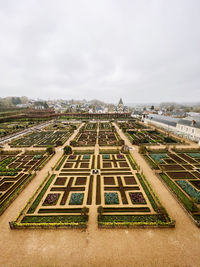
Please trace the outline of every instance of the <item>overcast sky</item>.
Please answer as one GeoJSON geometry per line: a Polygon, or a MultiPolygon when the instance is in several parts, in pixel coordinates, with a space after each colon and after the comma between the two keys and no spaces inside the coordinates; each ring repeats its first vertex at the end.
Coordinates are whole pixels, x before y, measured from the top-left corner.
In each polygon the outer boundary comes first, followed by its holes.
{"type": "Polygon", "coordinates": [[[200,101],[200,0],[194,0],[94,0],[0,0],[0,97],[25,95],[31,98],[58,99],[98,99],[108,102],[117,102],[121,96],[125,103],[135,103],[169,101],[200,101]]]}

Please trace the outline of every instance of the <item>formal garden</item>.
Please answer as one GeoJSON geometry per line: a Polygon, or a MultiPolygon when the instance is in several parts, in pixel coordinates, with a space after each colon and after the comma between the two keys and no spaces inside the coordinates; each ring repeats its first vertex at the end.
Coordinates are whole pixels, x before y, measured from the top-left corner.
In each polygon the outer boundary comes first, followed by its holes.
{"type": "Polygon", "coordinates": [[[24,130],[37,125],[41,122],[36,120],[34,121],[20,121],[4,122],[0,123],[0,138],[3,137],[7,137],[5,136],[11,135],[24,130]]]}
{"type": "Polygon", "coordinates": [[[105,122],[93,123],[89,122],[91,123],[86,123],[80,130],[78,135],[72,140],[70,144],[74,147],[85,146],[95,146],[93,145],[98,144],[101,146],[121,146],[125,143],[124,142],[116,131],[115,127],[109,122],[105,122]]]}
{"type": "Polygon", "coordinates": [[[96,205],[98,216],[97,220],[99,228],[122,227],[174,227],[174,223],[169,217],[166,211],[161,204],[157,197],[153,192],[144,175],[137,170],[137,166],[131,156],[122,154],[117,152],[113,153],[94,154],[94,150],[82,152],[74,149],[71,154],[66,153],[60,158],[53,168],[52,173],[47,176],[15,221],[11,222],[11,228],[49,228],[61,227],[78,228],[87,228],[88,215],[91,205],[96,205]]]}
{"type": "Polygon", "coordinates": [[[160,179],[167,185],[170,190],[177,198],[181,204],[187,211],[199,228],[200,226],[200,151],[195,149],[176,149],[176,148],[170,151],[166,150],[149,151],[148,148],[143,155],[151,167],[156,170],[160,179]]]}
{"type": "Polygon", "coordinates": [[[174,144],[180,144],[180,141],[177,139],[162,132],[162,133],[157,130],[127,130],[125,133],[133,145],[139,145],[141,144],[146,145],[150,145],[169,144],[167,145],[174,144]]]}
{"type": "Polygon", "coordinates": [[[32,147],[30,146],[37,147],[46,147],[50,145],[56,146],[60,146],[64,144],[72,134],[74,130],[70,129],[72,130],[66,131],[62,131],[58,130],[52,131],[43,131],[45,130],[39,131],[35,131],[32,133],[19,138],[10,142],[10,146],[13,147],[32,147]]]}
{"type": "Polygon", "coordinates": [[[82,123],[76,122],[71,123],[73,122],[71,122],[59,120],[56,121],[50,124],[46,127],[45,126],[44,130],[50,131],[54,130],[55,132],[55,130],[64,131],[72,132],[77,129],[80,125],[82,123]]]}
{"type": "Polygon", "coordinates": [[[17,196],[28,183],[35,177],[36,171],[40,170],[47,162],[51,156],[44,151],[30,151],[24,152],[15,150],[17,151],[1,151],[0,154],[0,214],[4,213],[3,212],[17,196]]]}
{"type": "Polygon", "coordinates": [[[120,129],[127,130],[132,129],[130,130],[137,129],[144,129],[148,128],[147,126],[139,122],[137,121],[139,120],[133,119],[132,120],[124,121],[117,121],[117,125],[118,125],[120,129]]]}

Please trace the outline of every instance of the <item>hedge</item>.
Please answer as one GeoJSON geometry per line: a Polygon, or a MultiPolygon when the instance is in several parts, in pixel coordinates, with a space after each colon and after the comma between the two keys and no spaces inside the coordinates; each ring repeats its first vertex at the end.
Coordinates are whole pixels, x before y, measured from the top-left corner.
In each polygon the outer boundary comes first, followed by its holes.
{"type": "Polygon", "coordinates": [[[29,214],[34,213],[41,200],[46,192],[49,186],[55,177],[57,175],[53,174],[48,180],[47,182],[37,197],[29,209],[27,213],[29,214]]]}
{"type": "Polygon", "coordinates": [[[176,185],[166,174],[160,174],[161,177],[165,182],[172,190],[176,195],[182,202],[187,209],[188,210],[191,212],[193,212],[198,211],[198,207],[194,204],[194,202],[189,199],[176,185]]]}

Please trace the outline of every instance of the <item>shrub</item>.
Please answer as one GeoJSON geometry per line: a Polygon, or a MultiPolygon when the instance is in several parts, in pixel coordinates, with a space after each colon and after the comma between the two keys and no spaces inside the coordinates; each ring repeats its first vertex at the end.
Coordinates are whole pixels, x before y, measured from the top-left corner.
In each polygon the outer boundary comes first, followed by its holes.
{"type": "Polygon", "coordinates": [[[146,147],[144,145],[140,145],[138,152],[141,154],[145,154],[146,152],[146,147]]]}
{"type": "Polygon", "coordinates": [[[55,153],[55,148],[52,146],[48,146],[46,150],[46,151],[48,154],[52,154],[55,153]]]}
{"type": "Polygon", "coordinates": [[[64,154],[67,155],[71,154],[72,153],[72,149],[71,146],[65,146],[64,149],[64,154]]]}
{"type": "Polygon", "coordinates": [[[71,147],[72,146],[76,146],[77,144],[77,142],[73,140],[71,141],[70,142],[71,147]]]}
{"type": "Polygon", "coordinates": [[[103,212],[103,207],[101,206],[100,205],[97,209],[98,214],[101,216],[102,216],[103,212]]]}
{"type": "Polygon", "coordinates": [[[86,216],[88,214],[89,210],[90,209],[84,206],[81,210],[81,215],[86,216]]]}

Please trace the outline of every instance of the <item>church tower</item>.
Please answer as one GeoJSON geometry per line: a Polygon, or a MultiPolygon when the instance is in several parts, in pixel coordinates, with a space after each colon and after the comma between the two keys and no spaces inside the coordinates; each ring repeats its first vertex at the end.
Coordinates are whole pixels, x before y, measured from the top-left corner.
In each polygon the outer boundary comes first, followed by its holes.
{"type": "Polygon", "coordinates": [[[118,113],[119,112],[123,112],[124,108],[124,104],[123,103],[122,98],[120,98],[117,108],[118,113]]]}

